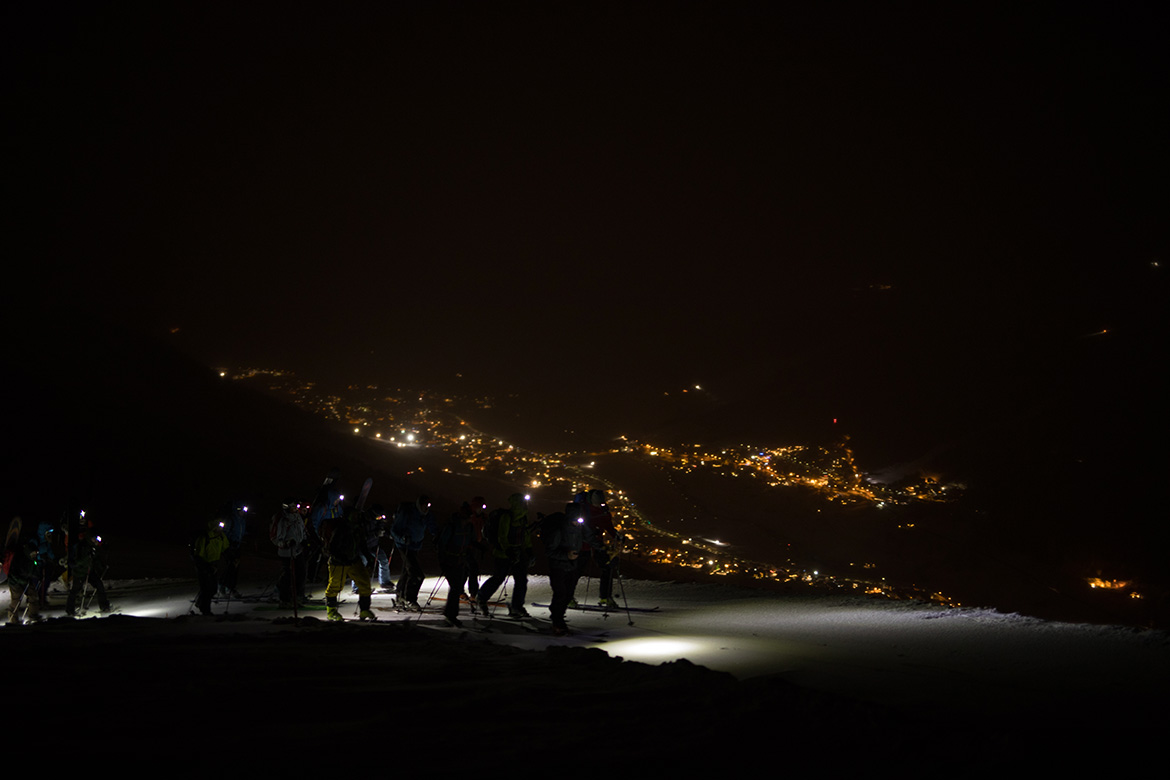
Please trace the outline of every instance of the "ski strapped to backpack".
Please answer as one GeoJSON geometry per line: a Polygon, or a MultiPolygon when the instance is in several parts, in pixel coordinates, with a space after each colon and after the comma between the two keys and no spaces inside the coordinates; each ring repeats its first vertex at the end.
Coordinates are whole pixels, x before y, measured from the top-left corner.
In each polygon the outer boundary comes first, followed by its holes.
{"type": "Polygon", "coordinates": [[[11,522],[7,534],[3,551],[2,569],[3,579],[6,580],[11,568],[14,557],[19,547],[19,542],[22,529],[22,521],[20,517],[16,515],[11,522]]]}

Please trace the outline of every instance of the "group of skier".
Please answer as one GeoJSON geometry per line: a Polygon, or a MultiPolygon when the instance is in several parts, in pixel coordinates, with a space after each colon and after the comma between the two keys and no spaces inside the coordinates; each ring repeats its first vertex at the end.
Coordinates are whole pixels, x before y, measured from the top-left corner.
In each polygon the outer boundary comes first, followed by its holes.
{"type": "MultiPolygon", "coordinates": [[[[528,618],[526,603],[529,570],[535,565],[537,542],[545,549],[553,594],[550,609],[554,634],[568,634],[565,615],[574,597],[576,584],[592,562],[598,566],[601,605],[613,606],[613,583],[621,541],[601,489],[578,494],[561,512],[530,517],[528,495],[512,493],[505,507],[489,512],[482,496],[463,503],[442,527],[426,526],[426,533],[432,533],[442,575],[448,585],[443,614],[450,625],[459,626],[458,607],[465,594],[474,612],[487,616],[493,596],[511,578],[512,590],[507,606],[510,618],[528,618]],[[481,569],[489,575],[480,583],[481,569]]],[[[397,601],[409,609],[418,609],[418,589],[424,579],[415,557],[423,538],[424,498],[414,506],[399,511],[391,528],[391,535],[404,556],[403,575],[396,586],[397,601]]]]}
{"type": "MultiPolygon", "coordinates": [[[[529,515],[529,496],[513,493],[504,507],[490,511],[482,496],[466,501],[441,524],[427,495],[400,504],[391,516],[380,505],[364,506],[365,495],[347,505],[331,479],[309,505],[286,499],[270,521],[269,534],[282,566],[276,585],[281,605],[288,607],[307,604],[306,582],[319,580],[322,564],[326,571],[325,603],[327,618],[340,621],[339,596],[347,586],[357,595],[360,619],[376,619],[371,607],[372,577],[384,592],[393,592],[397,609],[417,612],[425,573],[419,554],[431,544],[448,589],[442,611],[448,624],[459,627],[460,601],[468,601],[474,614],[491,615],[491,598],[511,579],[508,617],[526,618],[528,571],[535,565],[537,541],[546,551],[552,595],[550,610],[555,634],[568,633],[565,614],[573,599],[577,581],[593,565],[597,567],[601,605],[613,607],[613,582],[621,541],[601,489],[579,493],[560,513],[529,515]],[[391,561],[397,556],[401,571],[396,580],[391,576],[391,561]]],[[[102,613],[112,610],[103,582],[106,565],[100,538],[82,511],[67,511],[59,524],[43,522],[31,528],[14,519],[4,546],[3,568],[10,594],[8,622],[39,621],[53,582],[67,583],[65,611],[70,617],[82,614],[94,597],[102,613]]],[[[199,584],[194,609],[210,615],[213,598],[243,598],[236,587],[249,510],[242,502],[232,502],[216,515],[189,545],[199,584]]]]}
{"type": "Polygon", "coordinates": [[[100,611],[106,613],[112,610],[103,582],[103,577],[107,567],[101,540],[82,510],[64,512],[59,525],[47,521],[26,527],[19,517],[12,519],[4,545],[2,569],[10,596],[7,618],[9,624],[41,621],[41,609],[50,605],[49,592],[53,583],[61,580],[67,587],[65,610],[66,616],[77,617],[84,613],[95,596],[100,611]]]}
{"type": "MultiPolygon", "coordinates": [[[[420,611],[420,590],[426,575],[419,555],[431,544],[447,589],[442,613],[449,626],[462,627],[459,615],[461,601],[467,600],[473,613],[490,616],[491,599],[509,578],[512,582],[507,614],[513,618],[529,618],[525,605],[529,570],[534,566],[537,540],[546,552],[552,589],[551,616],[554,634],[567,634],[566,612],[573,600],[577,581],[593,564],[598,568],[601,605],[613,607],[613,583],[621,540],[601,489],[579,493],[560,513],[529,515],[529,497],[518,492],[510,496],[506,506],[489,512],[486,500],[479,496],[463,503],[441,524],[427,495],[400,504],[391,515],[379,505],[364,506],[368,483],[360,498],[347,504],[334,480],[327,480],[316,499],[308,504],[286,499],[271,520],[268,532],[282,565],[276,586],[282,606],[293,608],[307,604],[306,582],[319,580],[321,564],[326,568],[325,608],[328,619],[341,620],[339,601],[342,590],[348,588],[357,595],[359,620],[376,620],[370,604],[375,576],[382,592],[392,592],[397,610],[420,611]],[[396,556],[401,570],[396,580],[391,575],[391,563],[396,556]]],[[[201,582],[195,607],[209,615],[213,594],[235,596],[234,574],[224,577],[238,562],[238,553],[233,557],[229,518],[214,519],[192,547],[201,582]]]]}
{"type": "MultiPolygon", "coordinates": [[[[578,494],[560,513],[529,515],[529,497],[519,493],[511,494],[505,507],[489,512],[482,496],[465,503],[440,527],[428,526],[425,530],[433,536],[441,573],[448,585],[443,614],[450,625],[461,626],[458,616],[460,602],[465,595],[475,613],[488,615],[493,596],[511,578],[513,588],[506,607],[510,618],[528,618],[526,603],[529,570],[535,565],[537,542],[545,549],[553,594],[550,609],[554,633],[567,634],[566,612],[574,598],[577,583],[593,563],[597,566],[601,604],[613,607],[613,582],[622,540],[600,489],[578,494]],[[481,571],[489,576],[480,583],[481,571]]],[[[404,556],[403,576],[395,587],[397,601],[408,609],[418,609],[418,589],[424,579],[415,557],[423,538],[423,498],[415,506],[399,512],[391,526],[391,535],[404,556]]]]}

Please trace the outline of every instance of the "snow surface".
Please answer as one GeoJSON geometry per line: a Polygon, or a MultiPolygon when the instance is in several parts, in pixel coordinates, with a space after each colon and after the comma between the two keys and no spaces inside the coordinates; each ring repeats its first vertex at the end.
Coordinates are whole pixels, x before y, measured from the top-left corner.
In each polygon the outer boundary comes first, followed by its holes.
{"type": "MultiPolygon", "coordinates": [[[[291,748],[367,739],[369,750],[391,750],[396,734],[425,739],[428,749],[403,760],[458,775],[456,766],[429,763],[445,745],[479,745],[492,754],[550,762],[568,774],[590,774],[582,746],[601,743],[604,755],[688,769],[779,753],[786,761],[929,769],[962,753],[947,775],[986,770],[989,765],[1079,766],[1087,757],[1152,750],[1167,725],[1166,705],[1170,684],[1170,643],[1165,632],[1051,622],[979,609],[959,609],[838,595],[792,596],[717,585],[625,581],[629,605],[660,608],[656,612],[569,613],[575,636],[559,639],[495,618],[486,633],[450,629],[437,614],[409,615],[392,611],[389,595],[374,595],[377,623],[329,623],[322,612],[302,612],[299,619],[265,601],[219,601],[212,617],[190,615],[193,579],[114,580],[107,585],[118,614],[79,621],[62,617],[63,594],[53,594],[45,623],[0,630],[0,652],[19,672],[13,684],[34,698],[48,690],[90,691],[101,716],[88,718],[79,740],[134,741],[136,758],[173,753],[176,739],[216,737],[222,751],[286,740],[291,748]]],[[[531,578],[528,601],[546,603],[550,593],[546,577],[531,578]]],[[[271,584],[253,581],[241,590],[258,596],[271,584]]],[[[431,577],[421,593],[446,593],[431,577]]],[[[356,598],[347,595],[342,614],[352,616],[356,598]]],[[[57,733],[31,736],[59,745],[57,733]]]]}

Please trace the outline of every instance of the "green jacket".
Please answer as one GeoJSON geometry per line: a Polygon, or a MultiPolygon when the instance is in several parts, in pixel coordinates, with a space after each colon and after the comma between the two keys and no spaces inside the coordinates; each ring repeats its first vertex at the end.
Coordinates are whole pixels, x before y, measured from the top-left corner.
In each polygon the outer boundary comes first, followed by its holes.
{"type": "Polygon", "coordinates": [[[216,563],[229,545],[229,539],[213,520],[207,532],[199,537],[195,542],[193,551],[196,558],[209,563],[216,563]]]}
{"type": "Polygon", "coordinates": [[[534,548],[532,530],[528,522],[527,503],[521,494],[513,494],[509,499],[510,509],[499,517],[497,536],[495,540],[494,553],[496,557],[518,560],[531,555],[534,548]]]}

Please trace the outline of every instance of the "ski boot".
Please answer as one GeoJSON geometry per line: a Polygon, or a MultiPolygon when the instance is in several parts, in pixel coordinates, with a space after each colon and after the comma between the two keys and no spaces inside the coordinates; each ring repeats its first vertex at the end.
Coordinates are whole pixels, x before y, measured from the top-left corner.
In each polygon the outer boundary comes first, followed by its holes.
{"type": "Polygon", "coordinates": [[[340,613],[336,606],[327,606],[326,611],[326,618],[331,621],[343,621],[344,619],[340,613]]]}
{"type": "Polygon", "coordinates": [[[359,620],[364,621],[376,621],[377,617],[371,610],[367,609],[362,609],[359,615],[359,620]]]}

